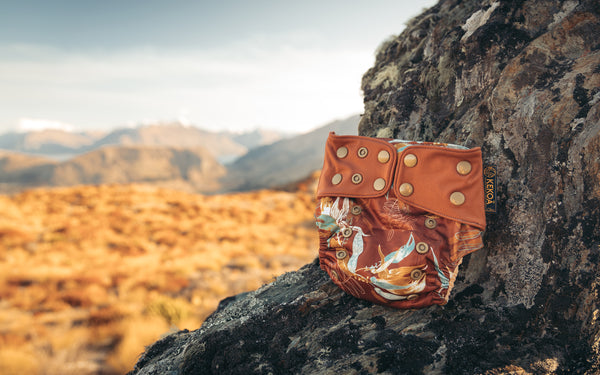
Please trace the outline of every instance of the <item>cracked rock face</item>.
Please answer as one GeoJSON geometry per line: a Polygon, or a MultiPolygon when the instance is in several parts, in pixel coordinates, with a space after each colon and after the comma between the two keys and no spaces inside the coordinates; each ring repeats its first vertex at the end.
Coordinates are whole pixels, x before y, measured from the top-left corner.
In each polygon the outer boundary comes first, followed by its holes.
{"type": "Polygon", "coordinates": [[[398,374],[497,374],[600,373],[599,269],[600,233],[600,4],[595,0],[565,1],[506,1],[445,0],[412,21],[401,35],[388,40],[378,50],[375,65],[364,75],[365,111],[358,129],[361,135],[444,142],[483,147],[484,163],[497,166],[498,198],[497,213],[489,215],[484,249],[465,258],[449,304],[417,310],[395,310],[356,299],[336,288],[315,262],[256,291],[224,300],[218,310],[195,332],[183,331],[166,337],[147,349],[132,374],[208,374],[213,373],[258,374],[358,374],[375,373],[398,374]]]}

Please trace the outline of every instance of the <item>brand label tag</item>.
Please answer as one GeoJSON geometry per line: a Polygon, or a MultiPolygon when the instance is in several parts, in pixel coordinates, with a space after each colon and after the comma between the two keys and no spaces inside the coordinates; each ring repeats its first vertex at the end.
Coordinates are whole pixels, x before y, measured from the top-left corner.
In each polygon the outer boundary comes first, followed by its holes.
{"type": "Polygon", "coordinates": [[[496,193],[496,179],[497,171],[496,166],[490,165],[484,165],[483,173],[484,183],[484,192],[485,212],[496,213],[497,208],[496,193]]]}

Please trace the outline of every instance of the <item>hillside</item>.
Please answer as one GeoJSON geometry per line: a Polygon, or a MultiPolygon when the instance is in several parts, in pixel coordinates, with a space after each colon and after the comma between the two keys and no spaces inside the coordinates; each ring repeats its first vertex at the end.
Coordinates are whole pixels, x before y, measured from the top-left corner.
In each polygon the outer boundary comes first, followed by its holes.
{"type": "Polygon", "coordinates": [[[298,180],[321,168],[323,164],[323,154],[328,133],[333,130],[338,134],[356,134],[360,116],[356,115],[346,119],[333,122],[319,128],[308,133],[281,140],[272,144],[254,149],[228,166],[226,176],[221,179],[221,183],[226,191],[246,191],[261,188],[269,188],[278,187],[298,180]]]}
{"type": "Polygon", "coordinates": [[[51,175],[56,162],[47,158],[14,152],[4,151],[0,150],[0,193],[11,193],[19,191],[26,187],[42,185],[48,181],[51,175]]]}
{"type": "Polygon", "coordinates": [[[46,186],[69,186],[87,184],[115,184],[144,183],[191,192],[212,192],[219,189],[218,179],[225,174],[225,168],[215,160],[209,152],[198,147],[185,149],[181,148],[154,146],[106,146],[62,162],[27,155],[4,152],[0,153],[0,192],[8,193],[20,191],[26,188],[46,186]]]}
{"type": "Polygon", "coordinates": [[[191,192],[204,192],[213,191],[218,188],[217,179],[226,172],[224,167],[215,160],[209,152],[198,147],[185,149],[181,148],[143,146],[115,147],[107,146],[74,158],[54,166],[52,176],[49,181],[51,186],[69,186],[83,184],[108,184],[149,183],[158,186],[177,188],[191,192]]]}
{"type": "Polygon", "coordinates": [[[151,124],[134,127],[118,128],[107,133],[96,131],[79,132],[56,129],[35,130],[24,132],[11,132],[0,135],[0,150],[34,154],[60,160],[64,160],[74,156],[92,151],[105,146],[157,146],[187,148],[201,147],[207,150],[221,163],[229,162],[244,154],[250,149],[274,142],[284,137],[280,132],[258,129],[242,133],[208,131],[192,126],[185,126],[177,122],[151,124]]]}
{"type": "Polygon", "coordinates": [[[239,134],[224,133],[226,134],[230,134],[231,138],[236,142],[244,146],[249,150],[262,146],[270,144],[275,142],[283,138],[286,138],[292,135],[287,135],[276,131],[261,129],[257,129],[239,134]]]}
{"type": "Polygon", "coordinates": [[[242,155],[247,152],[247,148],[233,140],[231,136],[225,133],[221,133],[208,131],[192,126],[185,126],[178,123],[167,123],[128,128],[118,129],[111,132],[90,145],[86,150],[91,150],[108,145],[114,145],[131,146],[135,145],[152,146],[160,146],[186,148],[194,148],[198,147],[203,148],[221,162],[225,162],[242,155]]]}
{"type": "Polygon", "coordinates": [[[91,146],[104,135],[99,132],[74,132],[55,129],[47,129],[43,130],[24,132],[11,132],[0,135],[0,149],[10,151],[26,152],[36,154],[56,155],[65,154],[71,154],[91,146]]]}
{"type": "Polygon", "coordinates": [[[293,193],[268,191],[208,197],[141,185],[108,185],[32,190],[13,196],[0,196],[0,359],[0,374],[41,374],[52,375],[123,374],[131,368],[145,346],[171,330],[198,327],[224,297],[254,289],[283,273],[297,268],[316,257],[317,238],[312,228],[314,203],[311,192],[301,191],[293,193]]]}
{"type": "Polygon", "coordinates": [[[112,132],[86,147],[91,150],[63,161],[58,161],[25,154],[0,151],[0,193],[14,193],[27,188],[47,186],[68,186],[85,184],[142,183],[200,193],[245,191],[262,188],[275,188],[302,180],[322,167],[324,143],[328,133],[334,131],[340,134],[355,134],[360,116],[354,116],[347,119],[330,123],[311,132],[278,140],[274,143],[260,146],[282,137],[281,133],[257,130],[243,134],[223,133],[213,133],[176,124],[148,126],[132,129],[121,129],[112,132]],[[255,148],[232,164],[223,165],[214,155],[220,155],[221,159],[233,158],[246,151],[246,146],[255,148]],[[207,145],[206,149],[198,144],[207,145]]]}

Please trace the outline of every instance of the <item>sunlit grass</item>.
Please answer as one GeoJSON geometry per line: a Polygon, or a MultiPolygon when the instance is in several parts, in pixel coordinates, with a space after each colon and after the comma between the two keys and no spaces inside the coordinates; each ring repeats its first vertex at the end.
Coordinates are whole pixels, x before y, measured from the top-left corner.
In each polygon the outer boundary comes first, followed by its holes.
{"type": "Polygon", "coordinates": [[[123,373],[131,368],[144,347],[170,330],[198,328],[222,298],[256,288],[284,272],[296,269],[314,258],[317,252],[317,238],[312,226],[314,204],[311,191],[294,193],[267,191],[218,196],[203,196],[138,185],[30,190],[12,197],[0,196],[0,311],[0,373],[56,374],[123,373]]]}

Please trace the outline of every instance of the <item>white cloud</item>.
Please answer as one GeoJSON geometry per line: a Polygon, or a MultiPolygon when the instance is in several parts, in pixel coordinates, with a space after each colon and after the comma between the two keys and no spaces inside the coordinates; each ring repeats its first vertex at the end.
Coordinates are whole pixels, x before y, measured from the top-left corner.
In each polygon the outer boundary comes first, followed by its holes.
{"type": "Polygon", "coordinates": [[[53,120],[43,119],[21,118],[18,123],[18,126],[16,130],[18,132],[40,131],[42,130],[53,129],[67,131],[74,131],[75,127],[72,125],[53,120]]]}
{"type": "Polygon", "coordinates": [[[113,52],[96,51],[84,54],[33,46],[0,47],[0,99],[8,109],[0,119],[0,126],[14,126],[14,122],[21,118],[50,118],[87,127],[115,127],[146,118],[161,120],[184,118],[191,123],[206,128],[235,130],[260,126],[297,131],[304,131],[330,120],[362,111],[359,80],[373,62],[373,51],[310,47],[308,42],[301,47],[260,40],[214,50],[194,51],[169,51],[146,48],[113,52]]]}

